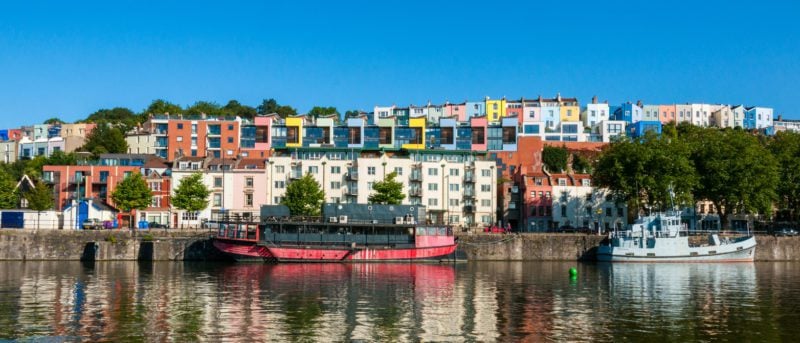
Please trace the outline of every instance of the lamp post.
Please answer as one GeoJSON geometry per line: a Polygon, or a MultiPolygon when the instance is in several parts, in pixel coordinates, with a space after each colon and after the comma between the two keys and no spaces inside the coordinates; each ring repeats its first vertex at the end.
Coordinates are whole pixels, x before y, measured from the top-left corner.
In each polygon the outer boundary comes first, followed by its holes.
{"type": "Polygon", "coordinates": [[[443,163],[441,164],[442,176],[442,199],[443,219],[443,223],[448,224],[449,222],[448,213],[448,209],[446,204],[448,199],[446,198],[445,193],[445,189],[447,186],[445,183],[445,164],[443,163]]]}
{"type": "Polygon", "coordinates": [[[273,168],[274,162],[273,160],[269,160],[270,170],[269,181],[268,179],[269,185],[269,195],[268,203],[273,203],[274,199],[273,188],[274,179],[273,181],[274,174],[274,172],[273,168]]]}
{"type": "Polygon", "coordinates": [[[326,168],[327,161],[322,161],[322,187],[323,193],[327,201],[326,184],[326,180],[325,176],[326,172],[325,168],[326,168]]]}

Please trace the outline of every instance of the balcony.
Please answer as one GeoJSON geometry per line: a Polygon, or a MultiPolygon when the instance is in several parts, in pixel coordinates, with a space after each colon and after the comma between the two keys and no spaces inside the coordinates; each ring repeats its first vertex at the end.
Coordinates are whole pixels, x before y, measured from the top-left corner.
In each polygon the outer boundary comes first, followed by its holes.
{"type": "Polygon", "coordinates": [[[352,171],[347,173],[347,179],[353,181],[357,181],[358,179],[358,172],[356,171],[352,171]]]}
{"type": "Polygon", "coordinates": [[[418,188],[410,188],[409,191],[410,196],[417,197],[421,197],[422,195],[422,189],[418,188]]]}
{"type": "Polygon", "coordinates": [[[464,177],[464,182],[469,183],[474,183],[476,182],[475,175],[473,174],[465,174],[464,177]]]}
{"type": "Polygon", "coordinates": [[[468,205],[463,207],[463,212],[466,213],[474,213],[475,211],[475,206],[471,205],[468,205]]]}
{"type": "Polygon", "coordinates": [[[346,195],[353,196],[357,196],[358,194],[358,188],[356,187],[346,187],[345,192],[346,195]]]}
{"type": "Polygon", "coordinates": [[[302,172],[298,171],[293,171],[289,173],[289,178],[293,180],[299,179],[303,177],[303,176],[302,172]]]}
{"type": "Polygon", "coordinates": [[[80,184],[84,182],[85,180],[89,175],[77,175],[79,176],[74,176],[70,177],[69,182],[69,183],[76,184],[80,184]]]}
{"type": "Polygon", "coordinates": [[[475,190],[473,189],[464,189],[463,194],[464,197],[467,198],[474,198],[475,196],[475,190]]]}
{"type": "Polygon", "coordinates": [[[96,179],[92,180],[92,184],[103,184],[107,183],[108,179],[107,175],[106,177],[101,177],[98,179],[96,179]]]}
{"type": "Polygon", "coordinates": [[[413,182],[421,182],[422,180],[422,174],[420,173],[411,173],[410,177],[409,175],[409,180],[413,182]]]}

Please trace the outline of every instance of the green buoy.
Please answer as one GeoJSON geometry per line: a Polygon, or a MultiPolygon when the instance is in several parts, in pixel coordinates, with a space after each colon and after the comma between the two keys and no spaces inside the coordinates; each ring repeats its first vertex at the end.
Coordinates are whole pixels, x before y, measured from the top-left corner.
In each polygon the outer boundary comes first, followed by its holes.
{"type": "Polygon", "coordinates": [[[577,277],[578,272],[576,268],[570,268],[569,270],[569,274],[571,278],[573,278],[577,277]]]}

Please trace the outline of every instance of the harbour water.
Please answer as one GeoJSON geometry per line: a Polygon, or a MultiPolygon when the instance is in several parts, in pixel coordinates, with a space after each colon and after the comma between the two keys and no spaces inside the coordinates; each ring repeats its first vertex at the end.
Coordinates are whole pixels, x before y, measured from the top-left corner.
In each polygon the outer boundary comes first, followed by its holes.
{"type": "Polygon", "coordinates": [[[284,264],[280,265],[116,262],[86,264],[78,262],[0,262],[0,339],[42,339],[52,341],[419,341],[795,341],[800,333],[800,263],[686,264],[583,264],[560,262],[474,262],[459,264],[284,264]],[[568,269],[574,266],[578,269],[578,278],[569,278],[568,269]]]}

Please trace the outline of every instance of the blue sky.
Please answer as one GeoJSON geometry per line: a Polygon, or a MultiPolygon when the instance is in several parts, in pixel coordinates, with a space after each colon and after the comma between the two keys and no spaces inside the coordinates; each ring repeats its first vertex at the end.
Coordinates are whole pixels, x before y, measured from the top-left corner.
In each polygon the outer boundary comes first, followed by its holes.
{"type": "Polygon", "coordinates": [[[594,94],[613,103],[642,99],[645,103],[704,102],[769,106],[791,118],[800,118],[797,101],[800,96],[800,26],[793,23],[800,11],[798,3],[761,1],[754,4],[722,1],[663,2],[659,3],[604,1],[557,3],[513,2],[461,2],[450,4],[431,1],[289,2],[281,3],[233,1],[222,2],[132,1],[0,3],[0,128],[37,123],[55,115],[71,122],[99,109],[122,106],[139,112],[157,97],[183,105],[202,99],[224,104],[231,98],[252,106],[269,97],[304,111],[315,105],[367,110],[376,105],[437,103],[506,96],[512,98],[556,95],[576,96],[586,103],[594,94]]]}

